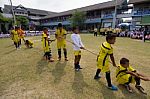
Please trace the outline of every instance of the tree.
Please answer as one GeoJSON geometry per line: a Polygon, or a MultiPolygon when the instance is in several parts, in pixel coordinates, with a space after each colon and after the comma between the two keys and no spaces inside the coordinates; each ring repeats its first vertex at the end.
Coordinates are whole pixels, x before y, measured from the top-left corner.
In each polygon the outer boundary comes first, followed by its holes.
{"type": "Polygon", "coordinates": [[[73,26],[77,26],[82,28],[86,19],[86,13],[84,12],[80,12],[76,10],[75,12],[70,19],[71,24],[72,28],[73,26]]]}
{"type": "Polygon", "coordinates": [[[0,13],[0,26],[1,28],[0,28],[0,33],[3,32],[5,34],[8,33],[8,30],[6,29],[9,28],[9,26],[11,26],[12,23],[12,19],[11,18],[7,18],[5,17],[0,13]],[[8,27],[7,26],[8,26],[8,27]],[[6,28],[7,27],[7,28],[6,28]]]}
{"type": "Polygon", "coordinates": [[[17,16],[16,19],[16,24],[19,26],[20,25],[24,27],[24,28],[28,28],[27,27],[29,23],[29,19],[28,21],[27,17],[21,16],[17,16]]]}
{"type": "Polygon", "coordinates": [[[8,18],[4,17],[0,12],[0,23],[8,23],[12,21],[10,18],[8,18]]]}

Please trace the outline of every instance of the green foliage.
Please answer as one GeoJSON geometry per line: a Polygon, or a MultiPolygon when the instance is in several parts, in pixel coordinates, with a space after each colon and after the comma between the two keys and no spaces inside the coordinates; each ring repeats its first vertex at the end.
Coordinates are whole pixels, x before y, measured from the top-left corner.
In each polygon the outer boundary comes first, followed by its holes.
{"type": "Polygon", "coordinates": [[[4,17],[0,12],[0,23],[8,23],[9,21],[9,24],[12,20],[12,19],[4,17]]]}
{"type": "Polygon", "coordinates": [[[26,17],[22,16],[17,16],[16,19],[16,23],[19,27],[19,25],[27,26],[29,23],[29,21],[26,17]]]}
{"type": "Polygon", "coordinates": [[[75,12],[70,19],[71,25],[72,26],[77,26],[82,27],[86,19],[86,13],[84,12],[80,12],[76,10],[75,12]]]}

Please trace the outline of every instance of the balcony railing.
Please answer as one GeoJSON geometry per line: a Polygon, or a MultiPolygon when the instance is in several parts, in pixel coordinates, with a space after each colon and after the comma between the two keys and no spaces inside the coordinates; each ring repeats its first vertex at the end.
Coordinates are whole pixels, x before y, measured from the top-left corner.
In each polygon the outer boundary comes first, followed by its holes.
{"type": "Polygon", "coordinates": [[[102,17],[105,18],[113,18],[113,14],[106,14],[102,17]]]}
{"type": "Polygon", "coordinates": [[[150,15],[150,10],[146,10],[142,11],[135,11],[133,12],[133,16],[141,16],[146,15],[150,15]]]}

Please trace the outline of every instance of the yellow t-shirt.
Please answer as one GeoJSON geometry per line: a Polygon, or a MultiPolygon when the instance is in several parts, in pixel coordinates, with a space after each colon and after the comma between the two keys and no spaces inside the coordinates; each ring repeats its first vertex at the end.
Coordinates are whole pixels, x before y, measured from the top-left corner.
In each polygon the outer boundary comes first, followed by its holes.
{"type": "Polygon", "coordinates": [[[42,36],[42,41],[44,52],[48,52],[50,49],[49,43],[47,39],[48,39],[47,33],[46,35],[43,31],[42,36]]]}
{"type": "Polygon", "coordinates": [[[116,33],[120,33],[121,31],[121,29],[117,28],[116,29],[116,33]]]}
{"type": "MultiPolygon", "coordinates": [[[[126,71],[134,71],[136,70],[132,68],[132,66],[127,67],[129,68],[122,67],[124,66],[119,65],[119,70],[117,67],[116,71],[116,75],[117,81],[119,84],[124,84],[128,82],[130,77],[131,77],[131,75],[126,73],[126,71]]],[[[132,83],[134,83],[135,82],[134,77],[131,82],[132,83]]]]}
{"type": "Polygon", "coordinates": [[[33,42],[29,40],[27,41],[29,41],[29,45],[33,45],[33,42]]]}
{"type": "Polygon", "coordinates": [[[113,55],[113,48],[110,46],[112,45],[107,42],[104,42],[100,47],[100,49],[98,59],[98,64],[97,65],[98,69],[100,69],[104,72],[110,71],[109,70],[109,57],[112,53],[113,55]]]}
{"type": "Polygon", "coordinates": [[[106,29],[102,28],[101,27],[100,32],[105,32],[105,30],[106,29]]]}
{"type": "Polygon", "coordinates": [[[117,30],[115,29],[113,29],[113,33],[117,33],[117,30]]]}
{"type": "Polygon", "coordinates": [[[119,69],[116,70],[116,75],[117,77],[128,74],[125,72],[127,71],[134,71],[136,69],[133,69],[130,65],[128,68],[122,67],[124,66],[119,65],[119,69]]]}
{"type": "Polygon", "coordinates": [[[11,31],[12,36],[12,40],[17,43],[19,40],[18,32],[14,30],[11,31]]]}
{"type": "Polygon", "coordinates": [[[111,32],[114,30],[112,28],[107,28],[107,33],[108,31],[111,32]]]}
{"type": "Polygon", "coordinates": [[[18,32],[19,38],[24,38],[24,31],[21,29],[20,29],[16,32],[18,32]]]}
{"type": "Polygon", "coordinates": [[[57,40],[58,41],[60,42],[65,40],[64,35],[66,35],[67,34],[65,29],[61,29],[63,30],[61,31],[58,29],[57,28],[55,35],[57,35],[58,39],[59,37],[63,39],[57,40]]]}

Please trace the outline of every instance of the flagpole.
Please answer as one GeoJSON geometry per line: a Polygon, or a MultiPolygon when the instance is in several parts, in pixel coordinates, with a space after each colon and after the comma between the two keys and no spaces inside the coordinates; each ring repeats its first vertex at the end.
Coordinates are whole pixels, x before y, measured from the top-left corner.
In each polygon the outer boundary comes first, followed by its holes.
{"type": "Polygon", "coordinates": [[[115,1],[115,11],[113,17],[113,28],[115,28],[116,24],[117,11],[117,0],[113,0],[115,1]]]}
{"type": "Polygon", "coordinates": [[[12,13],[14,22],[13,26],[15,27],[16,23],[16,19],[13,8],[12,0],[10,0],[12,13]]]}

